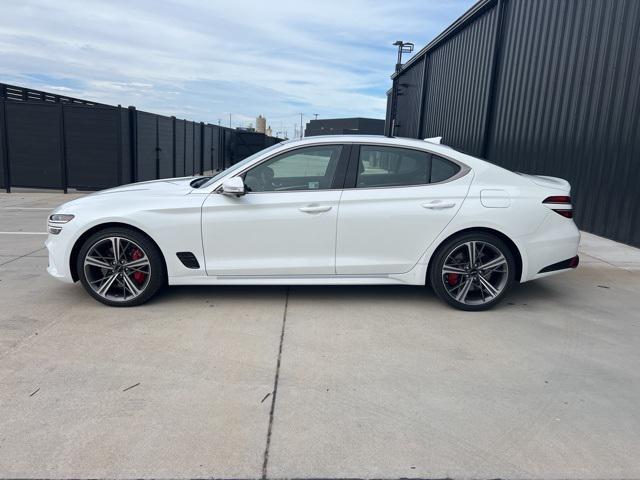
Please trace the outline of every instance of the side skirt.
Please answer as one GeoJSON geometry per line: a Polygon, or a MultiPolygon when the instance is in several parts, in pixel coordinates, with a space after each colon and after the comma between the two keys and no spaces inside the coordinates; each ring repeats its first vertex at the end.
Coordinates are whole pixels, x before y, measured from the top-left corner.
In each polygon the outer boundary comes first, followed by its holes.
{"type": "Polygon", "coordinates": [[[403,275],[393,276],[368,275],[354,276],[312,275],[301,275],[299,276],[199,276],[177,277],[169,277],[168,281],[169,285],[364,285],[387,284],[391,285],[396,284],[413,284],[403,279],[403,275]]]}

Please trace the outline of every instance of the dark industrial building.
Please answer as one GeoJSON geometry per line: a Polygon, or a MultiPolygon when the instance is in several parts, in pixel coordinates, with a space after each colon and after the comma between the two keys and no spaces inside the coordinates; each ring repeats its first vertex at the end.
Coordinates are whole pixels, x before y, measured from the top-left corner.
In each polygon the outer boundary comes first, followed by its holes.
{"type": "Polygon", "coordinates": [[[380,119],[362,118],[340,118],[336,119],[330,119],[312,120],[306,124],[305,136],[330,135],[344,134],[383,135],[385,127],[385,120],[380,119]]]}
{"type": "Polygon", "coordinates": [[[388,99],[386,130],[395,136],[419,138],[442,136],[445,144],[515,171],[561,177],[571,181],[576,221],[583,230],[640,247],[640,0],[481,0],[405,64],[396,79],[398,89],[395,130],[391,132],[391,90],[388,99]]]}

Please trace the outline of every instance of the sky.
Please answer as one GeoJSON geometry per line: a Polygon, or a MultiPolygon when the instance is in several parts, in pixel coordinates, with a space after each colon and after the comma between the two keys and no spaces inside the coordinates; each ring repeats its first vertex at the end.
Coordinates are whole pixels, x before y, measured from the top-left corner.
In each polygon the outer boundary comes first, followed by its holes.
{"type": "Polygon", "coordinates": [[[474,0],[343,0],[287,1],[209,0],[157,1],[15,0],[10,13],[0,16],[0,81],[109,104],[133,105],[140,110],[217,124],[237,126],[248,127],[259,113],[265,116],[274,133],[287,131],[291,137],[302,112],[304,123],[313,118],[362,117],[385,118],[386,99],[396,58],[396,50],[392,43],[397,40],[412,41],[420,49],[473,5],[474,0]]]}

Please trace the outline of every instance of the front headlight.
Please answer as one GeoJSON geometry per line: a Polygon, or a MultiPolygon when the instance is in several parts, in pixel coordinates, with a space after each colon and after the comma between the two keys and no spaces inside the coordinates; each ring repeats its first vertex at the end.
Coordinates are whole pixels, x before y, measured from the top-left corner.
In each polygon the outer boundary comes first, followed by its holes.
{"type": "Polygon", "coordinates": [[[51,214],[49,218],[49,222],[52,223],[63,224],[67,223],[73,219],[75,215],[69,214],[51,214]]]}
{"type": "Polygon", "coordinates": [[[74,215],[68,214],[51,214],[49,217],[48,228],[48,232],[51,234],[56,235],[60,233],[62,229],[62,225],[66,224],[74,218],[74,215]]]}

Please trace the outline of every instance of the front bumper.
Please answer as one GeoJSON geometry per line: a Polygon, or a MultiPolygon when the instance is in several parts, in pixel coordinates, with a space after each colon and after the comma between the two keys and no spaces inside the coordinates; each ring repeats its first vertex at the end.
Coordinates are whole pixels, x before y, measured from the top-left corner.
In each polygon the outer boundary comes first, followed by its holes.
{"type": "Polygon", "coordinates": [[[62,233],[58,235],[49,235],[45,243],[45,245],[48,251],[48,263],[47,272],[53,277],[67,283],[73,283],[74,281],[70,269],[69,261],[70,249],[68,241],[65,241],[62,233]]]}

